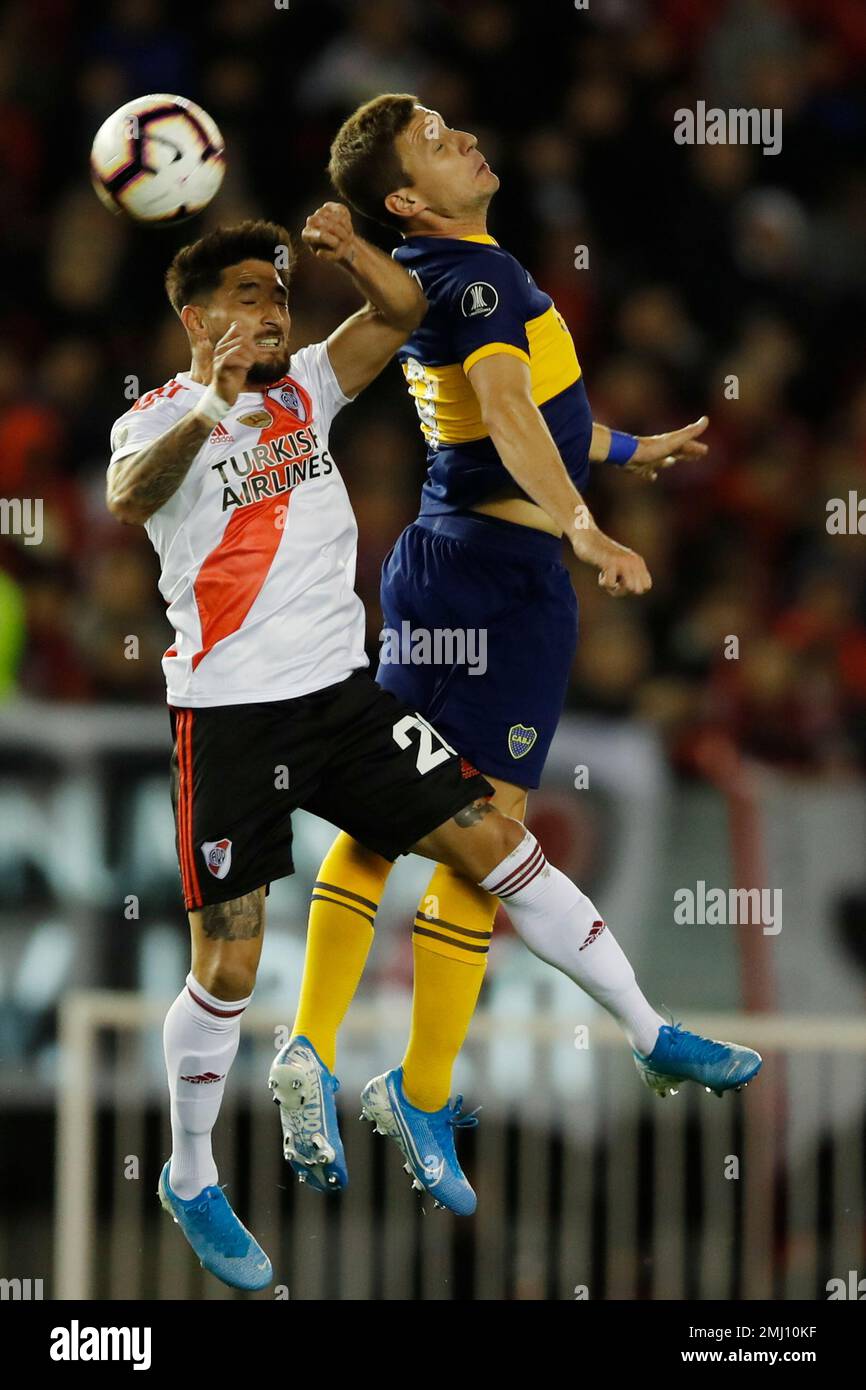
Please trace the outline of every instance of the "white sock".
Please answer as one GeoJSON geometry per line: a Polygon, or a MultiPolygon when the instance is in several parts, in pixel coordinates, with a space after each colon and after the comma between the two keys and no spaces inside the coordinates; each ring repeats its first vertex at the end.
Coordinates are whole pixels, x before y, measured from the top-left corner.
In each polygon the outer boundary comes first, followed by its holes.
{"type": "Polygon", "coordinates": [[[205,1187],[216,1184],[218,1175],[212,1152],[211,1137],[223,1097],[226,1079],[239,1045],[241,1015],[253,997],[230,1002],[219,999],[207,992],[189,972],[185,987],[169,1009],[164,1025],[163,1038],[171,1104],[172,1151],[169,1181],[172,1191],[188,1201],[205,1187]]]}
{"type": "Polygon", "coordinates": [[[644,997],[636,981],[633,968],[592,902],[559,869],[549,865],[535,837],[527,830],[522,842],[479,885],[502,900],[518,935],[535,955],[561,970],[610,1013],[621,1026],[633,1049],[646,1056],[654,1048],[659,1027],[666,1023],[644,997]]]}

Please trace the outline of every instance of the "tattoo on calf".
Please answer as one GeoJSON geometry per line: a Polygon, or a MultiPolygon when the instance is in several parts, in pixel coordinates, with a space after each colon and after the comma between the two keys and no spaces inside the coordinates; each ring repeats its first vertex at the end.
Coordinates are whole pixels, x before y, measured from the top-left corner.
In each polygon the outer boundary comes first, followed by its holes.
{"type": "Polygon", "coordinates": [[[205,906],[202,910],[202,922],[205,935],[212,940],[245,940],[255,938],[261,933],[263,920],[262,894],[258,891],[227,902],[205,906]]]}
{"type": "Polygon", "coordinates": [[[494,812],[494,808],[487,799],[478,799],[453,816],[454,821],[460,828],[466,828],[475,825],[484,817],[494,812]]]}

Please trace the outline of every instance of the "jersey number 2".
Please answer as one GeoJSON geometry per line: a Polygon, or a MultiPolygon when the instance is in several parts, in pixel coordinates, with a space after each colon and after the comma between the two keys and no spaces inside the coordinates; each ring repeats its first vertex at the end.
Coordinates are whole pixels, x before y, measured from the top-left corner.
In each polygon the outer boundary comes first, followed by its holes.
{"type": "Polygon", "coordinates": [[[417,730],[419,739],[416,761],[417,770],[422,776],[429,772],[452,756],[456,756],[456,752],[429,723],[416,713],[404,716],[393,727],[393,737],[398,746],[404,750],[411,747],[413,740],[411,732],[417,730]],[[434,750],[434,738],[440,746],[434,750]]]}

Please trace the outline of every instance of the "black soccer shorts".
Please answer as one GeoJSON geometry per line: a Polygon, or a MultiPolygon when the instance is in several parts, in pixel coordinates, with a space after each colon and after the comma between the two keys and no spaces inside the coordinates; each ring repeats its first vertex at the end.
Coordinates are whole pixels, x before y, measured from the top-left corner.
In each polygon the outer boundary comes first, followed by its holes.
{"type": "Polygon", "coordinates": [[[188,910],[231,900],[292,872],[292,812],[300,807],[329,821],[390,861],[474,800],[491,796],[495,788],[438,735],[427,721],[377,685],[365,669],[334,685],[304,696],[279,701],[199,708],[169,707],[174,744],[171,762],[171,790],[184,904],[188,910]]]}

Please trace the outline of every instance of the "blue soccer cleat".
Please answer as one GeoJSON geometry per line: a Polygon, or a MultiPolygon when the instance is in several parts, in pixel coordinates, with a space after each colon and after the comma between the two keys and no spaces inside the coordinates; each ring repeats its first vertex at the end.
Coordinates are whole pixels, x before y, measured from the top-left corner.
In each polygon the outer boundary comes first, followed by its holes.
{"type": "Polygon", "coordinates": [[[660,1026],[656,1043],[651,1053],[646,1056],[633,1052],[638,1071],[648,1087],[663,1097],[670,1093],[674,1095],[679,1084],[685,1081],[697,1082],[720,1097],[728,1090],[740,1091],[761,1069],[763,1059],[756,1051],[736,1044],[708,1039],[684,1029],[678,1024],[660,1026]]]}
{"type": "Polygon", "coordinates": [[[334,1097],[341,1083],[325,1065],[308,1039],[300,1034],[282,1048],[271,1065],[268,1084],[275,1102],[280,1108],[284,1156],[301,1181],[317,1191],[332,1192],[347,1187],[348,1177],[345,1156],[340,1134],[334,1097]]]}
{"type": "Polygon", "coordinates": [[[477,1114],[461,1115],[462,1095],[436,1112],[424,1111],[410,1105],[403,1091],[401,1066],[371,1080],[362,1092],[362,1118],[374,1123],[377,1131],[394,1139],[406,1158],[405,1171],[413,1176],[413,1188],[428,1191],[434,1198],[434,1206],[447,1208],[459,1215],[471,1215],[477,1207],[476,1195],[461,1169],[456,1155],[454,1133],[455,1128],[473,1127],[478,1124],[477,1114]]]}
{"type": "Polygon", "coordinates": [[[231,1287],[249,1291],[262,1289],[272,1281],[273,1274],[271,1262],[256,1240],[235,1215],[221,1188],[217,1186],[207,1186],[194,1198],[185,1201],[174,1193],[169,1184],[170,1160],[163,1167],[158,1186],[158,1194],[161,1205],[175,1219],[203,1267],[231,1287]]]}

